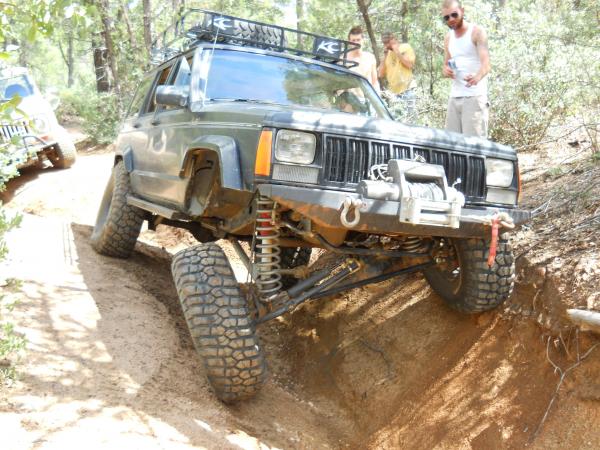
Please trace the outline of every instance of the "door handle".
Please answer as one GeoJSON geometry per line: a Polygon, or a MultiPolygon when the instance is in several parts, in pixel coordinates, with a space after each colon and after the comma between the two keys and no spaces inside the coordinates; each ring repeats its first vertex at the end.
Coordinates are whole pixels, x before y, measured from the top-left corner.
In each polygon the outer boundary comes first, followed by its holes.
{"type": "Polygon", "coordinates": [[[150,122],[152,126],[153,124],[154,126],[159,124],[161,123],[159,119],[155,119],[150,122]]]}
{"type": "Polygon", "coordinates": [[[136,129],[141,127],[141,123],[137,122],[138,123],[135,123],[132,125],[134,129],[135,127],[136,129]]]}

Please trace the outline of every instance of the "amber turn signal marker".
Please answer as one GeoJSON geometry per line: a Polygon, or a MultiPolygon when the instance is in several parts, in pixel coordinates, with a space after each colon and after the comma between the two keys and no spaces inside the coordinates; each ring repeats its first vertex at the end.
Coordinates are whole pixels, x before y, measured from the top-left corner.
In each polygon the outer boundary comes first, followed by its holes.
{"type": "Polygon", "coordinates": [[[271,167],[271,154],[272,148],[273,132],[269,130],[263,130],[260,137],[257,150],[255,166],[255,175],[269,176],[271,167]]]}

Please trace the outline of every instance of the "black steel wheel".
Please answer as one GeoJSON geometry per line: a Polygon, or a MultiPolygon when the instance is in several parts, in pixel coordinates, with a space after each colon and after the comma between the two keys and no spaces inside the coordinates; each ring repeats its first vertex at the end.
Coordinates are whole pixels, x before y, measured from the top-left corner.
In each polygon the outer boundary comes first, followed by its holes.
{"type": "Polygon", "coordinates": [[[176,254],[172,262],[171,268],[183,312],[197,352],[204,361],[209,381],[219,399],[228,403],[243,400],[254,396],[265,382],[267,373],[266,362],[245,297],[241,293],[236,279],[225,254],[216,243],[207,243],[194,246],[176,254]]]}
{"type": "Polygon", "coordinates": [[[511,294],[514,286],[515,270],[514,257],[507,233],[499,236],[496,256],[493,266],[489,267],[487,261],[489,253],[490,241],[482,239],[459,239],[445,240],[434,251],[444,261],[424,271],[425,276],[434,291],[444,299],[448,305],[454,309],[464,313],[477,313],[494,309],[504,302],[511,294]]]}

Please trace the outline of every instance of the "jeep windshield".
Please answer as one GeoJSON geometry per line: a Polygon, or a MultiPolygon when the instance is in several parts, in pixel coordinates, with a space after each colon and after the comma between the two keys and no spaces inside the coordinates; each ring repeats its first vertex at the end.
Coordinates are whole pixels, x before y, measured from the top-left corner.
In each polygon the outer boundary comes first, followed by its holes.
{"type": "MultiPolygon", "coordinates": [[[[372,87],[366,80],[349,72],[299,60],[269,55],[228,50],[215,50],[212,56],[207,76],[203,74],[201,88],[207,101],[228,101],[251,102],[310,107],[380,118],[389,118],[389,114],[372,87]]],[[[203,59],[209,59],[210,52],[206,50],[203,59]]]]}
{"type": "Polygon", "coordinates": [[[0,79],[0,98],[4,101],[9,100],[17,95],[18,95],[22,98],[33,95],[34,91],[33,87],[25,74],[18,76],[0,79]]]}

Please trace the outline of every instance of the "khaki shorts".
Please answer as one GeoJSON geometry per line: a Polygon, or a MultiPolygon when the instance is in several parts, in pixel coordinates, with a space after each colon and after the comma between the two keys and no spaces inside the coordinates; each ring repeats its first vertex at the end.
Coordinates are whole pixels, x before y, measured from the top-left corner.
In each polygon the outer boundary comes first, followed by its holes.
{"type": "Polygon", "coordinates": [[[489,104],[487,96],[474,96],[472,97],[450,97],[447,111],[446,126],[446,130],[462,133],[466,135],[473,135],[487,138],[488,132],[489,110],[489,104]]]}

